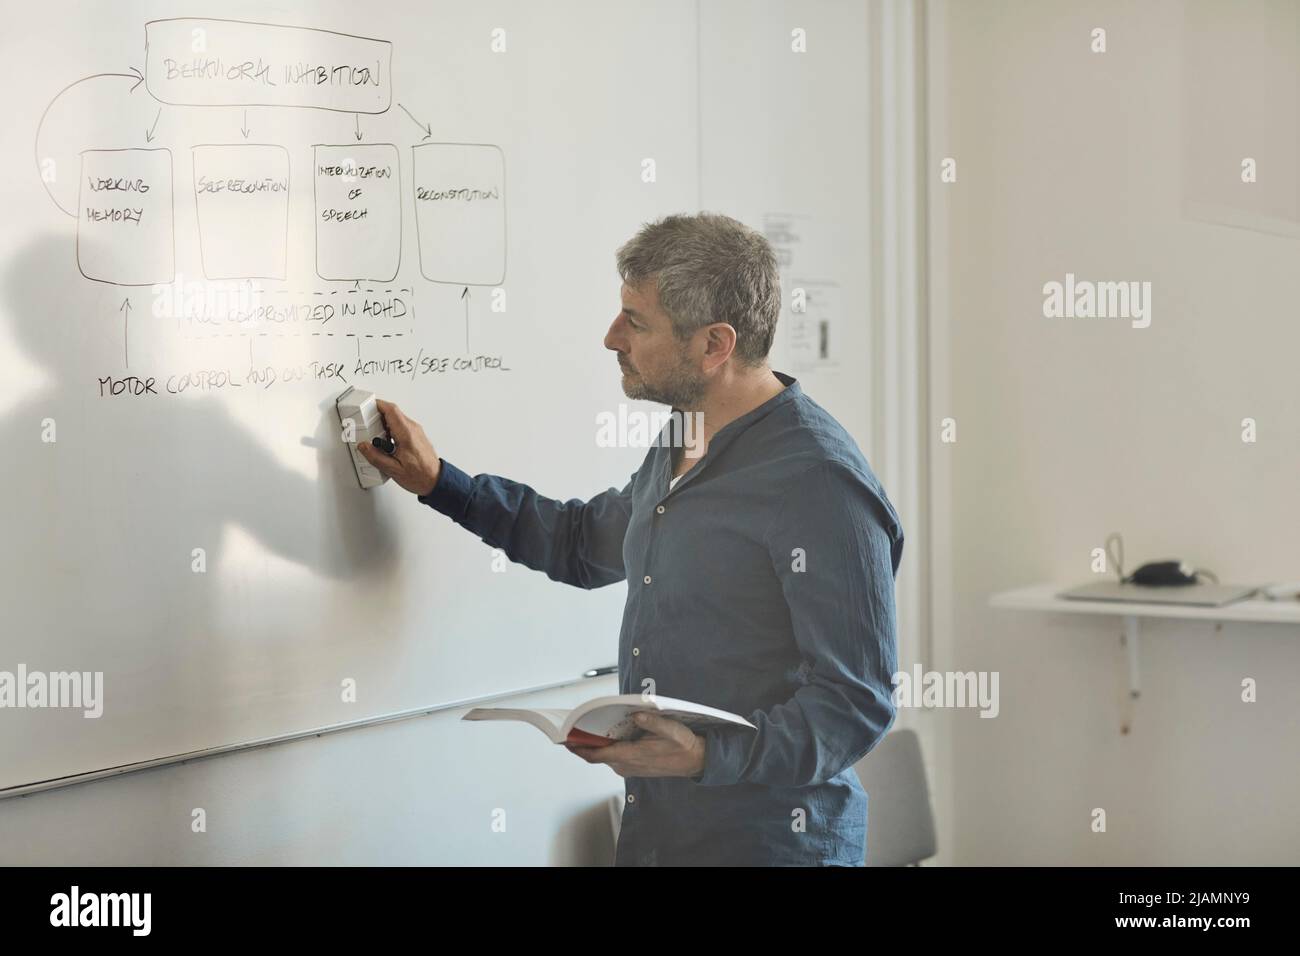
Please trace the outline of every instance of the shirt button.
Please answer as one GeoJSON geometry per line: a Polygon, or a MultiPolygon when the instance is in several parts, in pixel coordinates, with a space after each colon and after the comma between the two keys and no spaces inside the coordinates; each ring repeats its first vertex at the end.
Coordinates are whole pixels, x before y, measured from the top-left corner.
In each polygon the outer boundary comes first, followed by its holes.
{"type": "Polygon", "coordinates": [[[645,575],[643,580],[646,585],[651,584],[652,579],[650,575],[645,575]]]}
{"type": "Polygon", "coordinates": [[[632,655],[635,656],[639,656],[639,647],[636,647],[632,648],[632,655]]]}
{"type": "Polygon", "coordinates": [[[656,512],[661,515],[664,514],[666,509],[662,504],[656,507],[656,512]]]}
{"type": "Polygon", "coordinates": [[[635,794],[627,794],[627,803],[631,804],[635,802],[635,794]]]}

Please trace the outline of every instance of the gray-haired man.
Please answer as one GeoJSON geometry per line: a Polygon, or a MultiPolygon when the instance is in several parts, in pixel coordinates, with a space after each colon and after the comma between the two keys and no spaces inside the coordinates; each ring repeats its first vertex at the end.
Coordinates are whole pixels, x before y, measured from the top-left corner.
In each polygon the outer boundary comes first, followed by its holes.
{"type": "Polygon", "coordinates": [[[698,735],[679,721],[649,715],[642,723],[646,737],[598,748],[569,748],[588,762],[607,764],[625,780],[626,800],[616,859],[618,865],[789,864],[863,865],[868,801],[852,766],[881,740],[897,715],[890,695],[896,664],[894,584],[904,540],[898,515],[849,434],[789,376],[770,369],[767,360],[780,310],[780,283],[773,253],[764,237],[723,215],[670,216],[646,226],[618,251],[622,306],[603,340],[620,361],[625,394],[702,416],[702,433],[688,455],[671,421],[628,484],[583,501],[546,499],[527,486],[495,475],[470,476],[437,455],[420,427],[389,402],[379,404],[399,449],[391,458],[364,444],[361,453],[403,487],[520,563],[583,589],[629,582],[619,646],[619,691],[640,694],[649,680],[657,694],[690,700],[746,716],[758,728],[719,727],[698,735]]]}

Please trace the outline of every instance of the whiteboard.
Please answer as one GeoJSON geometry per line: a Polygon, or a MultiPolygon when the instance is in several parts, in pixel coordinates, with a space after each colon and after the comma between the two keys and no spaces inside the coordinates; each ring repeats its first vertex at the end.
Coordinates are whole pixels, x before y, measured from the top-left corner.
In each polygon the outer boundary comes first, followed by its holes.
{"type": "Polygon", "coordinates": [[[504,474],[555,498],[585,498],[628,480],[646,450],[599,446],[596,417],[623,402],[615,360],[600,344],[618,303],[613,251],[644,221],[699,203],[695,3],[553,3],[236,3],[51,3],[12,5],[1,44],[14,77],[2,131],[6,213],[0,220],[0,370],[0,434],[7,445],[0,510],[1,672],[102,674],[102,716],[87,718],[80,707],[7,707],[0,711],[0,789],[569,678],[615,660],[625,585],[586,592],[495,560],[490,548],[393,485],[361,491],[340,436],[332,402],[348,384],[374,390],[422,422],[440,453],[466,471],[504,474]]]}

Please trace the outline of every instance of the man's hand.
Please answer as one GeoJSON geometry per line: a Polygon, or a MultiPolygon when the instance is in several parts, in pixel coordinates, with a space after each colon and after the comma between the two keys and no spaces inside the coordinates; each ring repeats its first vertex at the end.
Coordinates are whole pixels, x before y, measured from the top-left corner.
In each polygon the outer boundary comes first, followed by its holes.
{"type": "Polygon", "coordinates": [[[405,416],[397,405],[377,398],[376,403],[389,435],[396,443],[395,454],[389,455],[372,446],[368,440],[355,445],[363,457],[383,474],[391,478],[404,489],[419,496],[430,494],[437,483],[441,469],[441,461],[419,423],[405,416]]]}
{"type": "Polygon", "coordinates": [[[632,741],[622,741],[602,747],[583,747],[566,745],[570,751],[591,763],[606,763],[619,775],[625,777],[699,776],[703,771],[705,762],[706,738],[695,733],[683,723],[673,719],[646,713],[634,714],[634,721],[651,735],[632,741]]]}

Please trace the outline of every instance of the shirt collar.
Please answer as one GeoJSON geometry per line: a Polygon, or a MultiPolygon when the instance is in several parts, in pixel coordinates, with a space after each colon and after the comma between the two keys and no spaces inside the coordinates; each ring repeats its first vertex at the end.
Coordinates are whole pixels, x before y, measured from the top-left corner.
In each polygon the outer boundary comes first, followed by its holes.
{"type": "MultiPolygon", "coordinates": [[[[749,427],[779,407],[796,400],[803,394],[800,384],[794,377],[782,372],[773,370],[773,374],[786,386],[783,390],[753,409],[728,423],[716,432],[709,441],[709,447],[705,457],[707,458],[749,427]]],[[[664,428],[655,444],[670,445],[673,433],[671,423],[664,428]]],[[[680,419],[680,410],[673,408],[673,413],[680,419]]],[[[697,469],[698,465],[686,474],[689,475],[697,469]]]]}
{"type": "Polygon", "coordinates": [[[780,406],[797,399],[802,392],[800,385],[794,377],[773,369],[773,374],[786,386],[783,390],[752,410],[732,421],[716,432],[710,442],[710,448],[721,438],[729,439],[733,435],[742,431],[780,406]]]}

